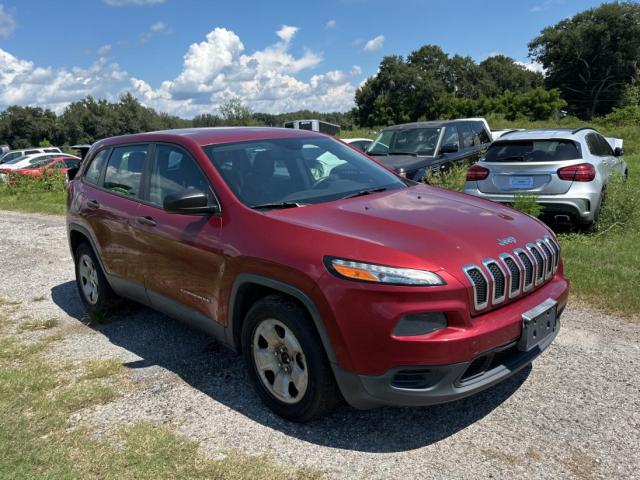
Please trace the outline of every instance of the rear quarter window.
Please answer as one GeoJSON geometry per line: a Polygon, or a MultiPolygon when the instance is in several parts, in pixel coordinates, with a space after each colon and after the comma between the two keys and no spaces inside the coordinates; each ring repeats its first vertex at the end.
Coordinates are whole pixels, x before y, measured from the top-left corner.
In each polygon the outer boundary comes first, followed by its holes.
{"type": "Polygon", "coordinates": [[[548,162],[572,160],[581,158],[580,151],[574,142],[569,140],[534,140],[528,141],[497,142],[491,145],[486,154],[485,159],[486,162],[548,162]]]}

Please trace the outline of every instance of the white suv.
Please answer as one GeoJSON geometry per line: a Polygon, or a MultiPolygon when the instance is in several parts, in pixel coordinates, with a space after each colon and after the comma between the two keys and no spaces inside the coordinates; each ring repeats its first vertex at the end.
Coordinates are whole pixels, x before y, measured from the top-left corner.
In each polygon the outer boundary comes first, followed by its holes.
{"type": "Polygon", "coordinates": [[[561,222],[571,222],[587,229],[593,228],[597,221],[601,209],[604,189],[611,174],[615,172],[627,176],[627,166],[623,158],[622,143],[621,139],[607,139],[591,127],[575,129],[541,129],[509,132],[494,141],[478,163],[469,168],[464,193],[504,203],[512,203],[517,193],[533,194],[544,209],[543,213],[561,222]]]}

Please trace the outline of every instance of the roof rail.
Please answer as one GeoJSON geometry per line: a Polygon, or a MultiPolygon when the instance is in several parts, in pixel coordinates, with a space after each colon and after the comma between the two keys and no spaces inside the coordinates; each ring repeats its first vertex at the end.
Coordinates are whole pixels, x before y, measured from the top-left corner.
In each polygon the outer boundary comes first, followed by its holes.
{"type": "Polygon", "coordinates": [[[583,130],[592,130],[597,131],[595,128],[591,127],[581,127],[576,129],[571,132],[573,134],[575,134],[583,130]]]}

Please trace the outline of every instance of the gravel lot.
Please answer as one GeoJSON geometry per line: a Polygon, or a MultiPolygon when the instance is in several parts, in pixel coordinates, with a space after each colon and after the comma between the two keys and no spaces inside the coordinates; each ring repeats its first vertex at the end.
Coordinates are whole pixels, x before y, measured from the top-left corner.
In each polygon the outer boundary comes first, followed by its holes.
{"type": "Polygon", "coordinates": [[[269,413],[249,387],[240,358],[199,333],[144,307],[131,306],[106,324],[89,328],[80,323],[83,311],[73,283],[73,270],[62,217],[21,214],[1,211],[0,222],[0,298],[23,301],[24,313],[39,318],[58,318],[67,335],[50,354],[52,361],[118,357],[128,368],[134,386],[113,403],[85,410],[70,419],[73,426],[88,426],[101,437],[119,426],[144,421],[168,425],[179,433],[199,442],[204,454],[216,458],[230,450],[271,455],[277,463],[320,469],[329,478],[559,478],[640,478],[640,322],[599,314],[573,303],[563,316],[561,333],[549,350],[530,368],[502,384],[476,396],[452,404],[418,409],[390,408],[361,412],[345,407],[326,419],[307,425],[290,424],[269,413]]]}

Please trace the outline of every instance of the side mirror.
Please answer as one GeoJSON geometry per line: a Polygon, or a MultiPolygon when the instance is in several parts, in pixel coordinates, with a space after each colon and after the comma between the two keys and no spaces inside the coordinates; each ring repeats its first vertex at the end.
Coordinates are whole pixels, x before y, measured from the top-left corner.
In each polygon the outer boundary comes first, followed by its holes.
{"type": "Polygon", "coordinates": [[[201,191],[193,189],[189,189],[178,192],[170,193],[164,198],[163,205],[164,210],[171,213],[182,214],[216,214],[220,213],[220,208],[217,202],[212,205],[208,195],[201,191]]]}
{"type": "Polygon", "coordinates": [[[623,156],[624,152],[623,148],[619,147],[616,147],[614,150],[614,156],[617,157],[623,156]]]}
{"type": "Polygon", "coordinates": [[[440,152],[441,154],[454,153],[458,152],[459,148],[457,144],[446,144],[441,147],[440,152]]]}

